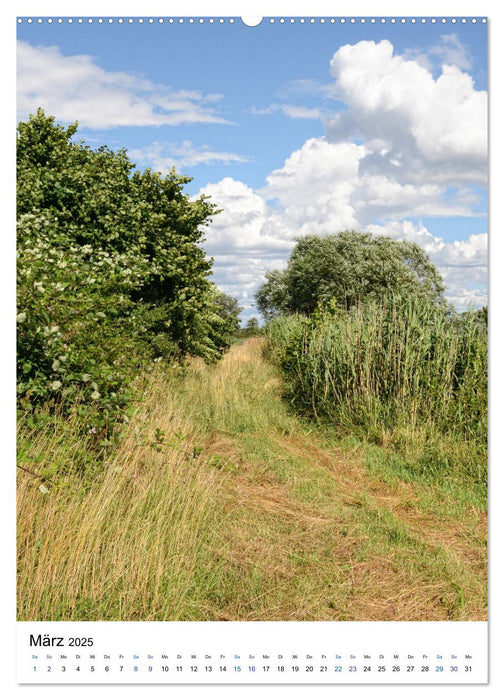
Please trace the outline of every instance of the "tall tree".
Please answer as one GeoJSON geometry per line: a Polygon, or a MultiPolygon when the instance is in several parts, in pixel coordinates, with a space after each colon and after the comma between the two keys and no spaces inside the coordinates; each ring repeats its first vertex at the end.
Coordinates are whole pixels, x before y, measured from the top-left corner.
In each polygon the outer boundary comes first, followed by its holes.
{"type": "Polygon", "coordinates": [[[100,401],[109,396],[107,405],[117,402],[127,369],[147,357],[198,354],[210,361],[217,359],[230,343],[229,323],[222,321],[222,301],[208,278],[213,266],[201,246],[204,228],[218,211],[204,195],[193,202],[182,190],[191,179],[171,171],[166,177],[150,170],[136,172],[124,149],[114,151],[104,146],[95,150],[75,140],[77,124],[64,128],[40,110],[27,121],[19,124],[17,144],[18,284],[18,344],[19,392],[33,403],[51,397],[70,397],[82,389],[100,401]]]}
{"type": "Polygon", "coordinates": [[[391,293],[412,294],[425,297],[437,303],[442,303],[444,287],[441,276],[424,251],[415,243],[404,241],[397,241],[381,236],[374,238],[368,233],[347,231],[338,234],[323,236],[312,235],[299,239],[292,252],[285,272],[275,270],[267,274],[265,283],[257,290],[256,297],[258,307],[266,318],[285,312],[313,313],[319,304],[323,305],[331,300],[343,309],[348,309],[368,299],[377,299],[391,293]]]}

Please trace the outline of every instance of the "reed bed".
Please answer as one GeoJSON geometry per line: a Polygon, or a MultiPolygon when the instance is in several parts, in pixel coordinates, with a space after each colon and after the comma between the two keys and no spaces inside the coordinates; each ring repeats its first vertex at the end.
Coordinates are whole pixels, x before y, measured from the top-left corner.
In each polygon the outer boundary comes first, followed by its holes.
{"type": "Polygon", "coordinates": [[[300,316],[281,317],[270,324],[268,331],[270,353],[282,369],[287,381],[289,398],[299,409],[332,424],[341,432],[357,434],[370,441],[397,447],[411,455],[415,453],[418,464],[434,471],[453,467],[453,458],[464,461],[459,467],[475,479],[485,480],[487,424],[487,359],[488,347],[486,329],[473,315],[452,314],[421,299],[409,298],[370,303],[347,312],[320,312],[310,319],[300,316]],[[461,456],[461,445],[466,456],[461,456]]]}

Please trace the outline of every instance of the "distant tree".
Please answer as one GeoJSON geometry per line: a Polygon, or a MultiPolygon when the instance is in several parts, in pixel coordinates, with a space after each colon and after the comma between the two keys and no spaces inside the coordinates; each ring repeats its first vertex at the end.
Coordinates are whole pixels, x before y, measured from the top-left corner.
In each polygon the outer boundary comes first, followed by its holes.
{"type": "Polygon", "coordinates": [[[287,275],[284,271],[277,270],[273,270],[266,273],[266,282],[260,286],[255,295],[257,307],[267,321],[283,312],[289,312],[289,308],[290,294],[287,275]]]}
{"type": "Polygon", "coordinates": [[[488,306],[481,307],[482,308],[465,312],[462,315],[462,317],[469,318],[470,317],[486,328],[488,327],[488,306]]]}
{"type": "Polygon", "coordinates": [[[254,336],[258,335],[260,330],[259,325],[258,319],[255,317],[251,317],[247,322],[245,326],[245,333],[247,337],[254,336]]]}
{"type": "Polygon", "coordinates": [[[267,320],[281,313],[297,312],[310,315],[321,304],[331,303],[347,310],[368,299],[379,299],[390,293],[411,294],[424,297],[436,303],[444,303],[442,278],[426,253],[415,242],[397,241],[382,236],[374,237],[370,234],[347,231],[338,234],[323,236],[312,235],[299,239],[292,252],[285,271],[274,270],[266,275],[266,282],[257,290],[256,299],[258,307],[267,320]]]}
{"type": "Polygon", "coordinates": [[[237,336],[240,328],[240,322],[239,315],[243,309],[239,305],[237,300],[214,287],[214,303],[216,307],[216,314],[221,319],[221,323],[217,322],[214,324],[218,330],[218,336],[220,339],[220,349],[227,349],[237,336]]]}

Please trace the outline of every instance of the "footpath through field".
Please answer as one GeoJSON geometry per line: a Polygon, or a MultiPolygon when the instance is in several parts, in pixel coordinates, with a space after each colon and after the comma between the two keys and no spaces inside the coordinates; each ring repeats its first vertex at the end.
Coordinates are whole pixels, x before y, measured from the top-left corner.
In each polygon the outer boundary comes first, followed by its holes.
{"type": "Polygon", "coordinates": [[[218,619],[385,620],[485,619],[486,570],[485,517],[472,506],[447,498],[442,489],[403,481],[388,474],[371,473],[358,451],[342,451],[336,439],[297,417],[281,398],[282,386],[277,372],[262,356],[262,340],[255,338],[234,346],[218,365],[210,368],[197,362],[178,390],[178,401],[205,435],[201,442],[202,453],[226,474],[215,495],[223,513],[219,529],[220,548],[213,552],[225,569],[213,612],[218,619]]]}
{"type": "MultiPolygon", "coordinates": [[[[479,620],[486,619],[486,525],[484,512],[461,490],[418,481],[403,481],[390,470],[369,462],[362,447],[345,448],[331,429],[323,429],[298,417],[282,397],[282,382],[277,370],[263,358],[263,340],[254,337],[233,347],[214,367],[194,360],[188,368],[154,368],[144,381],[143,398],[116,453],[87,488],[72,474],[56,488],[41,494],[38,481],[21,471],[18,490],[19,619],[38,620],[479,620]]],[[[56,460],[62,441],[57,434],[32,442],[32,458],[56,460]]]]}

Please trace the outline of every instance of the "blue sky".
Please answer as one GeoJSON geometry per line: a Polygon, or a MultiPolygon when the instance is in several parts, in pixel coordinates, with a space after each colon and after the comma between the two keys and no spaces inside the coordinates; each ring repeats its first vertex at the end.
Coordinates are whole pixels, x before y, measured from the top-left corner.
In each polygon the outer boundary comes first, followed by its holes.
{"type": "Polygon", "coordinates": [[[205,248],[215,259],[215,281],[245,307],[244,318],[254,313],[253,294],[268,269],[284,266],[297,235],[335,232],[349,227],[416,241],[427,250],[445,278],[448,297],[460,308],[486,304],[486,88],[486,23],[443,23],[340,23],[263,21],[257,28],[246,27],[241,21],[178,23],[112,23],[18,24],[18,119],[41,106],[61,123],[79,120],[79,136],[93,146],[126,147],[138,167],[166,171],[171,165],[194,178],[186,190],[193,197],[205,191],[225,210],[207,230],[205,248]]]}

